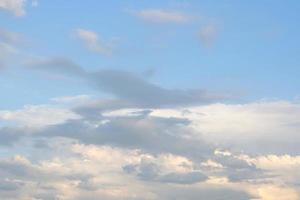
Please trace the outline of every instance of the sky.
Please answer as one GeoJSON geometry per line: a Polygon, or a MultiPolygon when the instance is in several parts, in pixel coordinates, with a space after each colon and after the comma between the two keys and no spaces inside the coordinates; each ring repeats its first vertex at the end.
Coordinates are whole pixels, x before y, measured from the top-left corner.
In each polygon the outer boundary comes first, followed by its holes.
{"type": "Polygon", "coordinates": [[[300,51],[299,2],[295,0],[257,0],[249,1],[227,0],[220,1],[198,0],[131,0],[123,1],[75,0],[71,1],[55,0],[0,0],[0,197],[4,200],[137,200],[216,200],[220,199],[241,200],[300,200],[300,150],[299,146],[300,136],[300,59],[298,55],[300,51]]]}

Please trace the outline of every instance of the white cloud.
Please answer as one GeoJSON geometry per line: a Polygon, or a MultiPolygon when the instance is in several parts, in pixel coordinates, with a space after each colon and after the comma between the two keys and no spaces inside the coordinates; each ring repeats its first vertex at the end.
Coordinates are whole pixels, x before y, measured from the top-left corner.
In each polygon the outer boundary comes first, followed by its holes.
{"type": "Polygon", "coordinates": [[[5,10],[12,13],[16,16],[18,17],[23,16],[26,14],[25,8],[26,0],[0,0],[0,9],[5,10]]]}
{"type": "Polygon", "coordinates": [[[74,31],[76,38],[77,38],[81,41],[86,48],[92,52],[94,52],[98,54],[108,56],[112,54],[113,52],[113,48],[114,46],[112,41],[106,42],[100,39],[97,33],[93,31],[89,30],[81,29],[77,29],[74,31]]]}
{"type": "Polygon", "coordinates": [[[191,127],[203,135],[205,139],[213,143],[221,144],[225,144],[240,150],[246,150],[252,152],[294,153],[300,153],[297,149],[296,141],[300,139],[299,135],[300,127],[300,104],[286,101],[275,101],[271,102],[257,102],[245,104],[214,104],[183,109],[157,109],[152,112],[151,115],[155,116],[187,118],[187,119],[191,120],[191,127]]]}
{"type": "Polygon", "coordinates": [[[266,171],[273,176],[274,182],[281,183],[289,183],[295,185],[299,185],[300,183],[300,156],[293,156],[286,154],[284,155],[273,155],[259,156],[257,157],[252,159],[252,162],[258,167],[266,171]]]}
{"type": "MultiPolygon", "coordinates": [[[[5,188],[0,190],[0,194],[5,200],[12,199],[25,199],[30,196],[39,199],[61,199],[72,200],[95,199],[100,196],[108,200],[125,199],[129,199],[156,200],[161,199],[165,200],[174,199],[174,196],[169,194],[175,192],[182,197],[193,200],[200,194],[207,196],[208,199],[217,199],[224,195],[230,197],[235,200],[244,199],[246,194],[243,193],[237,184],[234,188],[227,184],[217,186],[211,183],[207,184],[205,183],[188,185],[174,184],[168,184],[137,179],[137,178],[124,172],[122,167],[131,164],[135,164],[139,165],[142,163],[141,169],[145,174],[149,170],[152,163],[164,172],[179,172],[180,175],[184,174],[186,169],[191,167],[192,163],[187,158],[167,154],[153,155],[134,150],[130,150],[108,147],[110,146],[100,146],[76,144],[66,144],[63,146],[55,147],[55,151],[59,151],[61,153],[52,155],[52,157],[36,161],[30,159],[24,156],[18,155],[12,158],[0,159],[0,175],[4,178],[5,182],[0,180],[0,184],[10,184],[13,189],[9,190],[5,188]],[[17,180],[20,184],[16,185],[17,180]],[[10,196],[10,198],[4,197],[10,196]]],[[[167,180],[172,180],[169,175],[167,180]]]]}
{"type": "Polygon", "coordinates": [[[14,121],[18,123],[19,125],[31,127],[40,127],[50,125],[59,124],[71,119],[78,119],[81,117],[69,110],[62,108],[57,108],[45,105],[32,105],[30,106],[26,106],[22,109],[13,111],[5,110],[0,111],[0,120],[5,120],[14,121]]]}
{"type": "MultiPolygon", "coordinates": [[[[0,182],[0,196],[4,194],[1,190],[1,185],[6,185],[5,194],[19,194],[23,197],[32,196],[38,199],[72,199],[76,200],[91,199],[95,196],[101,196],[108,200],[124,198],[129,199],[160,199],[167,200],[177,198],[193,200],[203,196],[207,199],[218,199],[224,196],[235,200],[246,199],[275,200],[279,199],[299,200],[299,173],[300,161],[299,157],[291,154],[264,154],[262,150],[255,154],[250,154],[246,151],[240,154],[241,149],[247,143],[249,150],[257,150],[257,143],[261,138],[270,140],[264,142],[263,147],[268,146],[276,138],[281,141],[288,140],[294,140],[299,131],[297,124],[300,116],[298,103],[276,101],[274,102],[257,102],[245,104],[213,104],[194,107],[167,109],[137,109],[124,109],[107,112],[91,108],[93,116],[84,118],[69,124],[60,124],[43,135],[43,131],[28,135],[27,139],[41,139],[48,144],[39,145],[39,150],[26,146],[19,145],[14,152],[22,152],[25,148],[32,152],[30,158],[19,156],[12,159],[0,159],[0,176],[5,178],[5,182],[0,182]],[[190,148],[191,143],[183,142],[188,138],[196,142],[197,147],[204,144],[197,140],[201,132],[205,140],[215,144],[211,153],[203,153],[200,148],[190,148]],[[103,123],[96,128],[88,126],[80,126],[80,122],[97,123],[102,120],[109,120],[110,127],[103,123]],[[234,144],[240,144],[239,151],[223,148],[222,141],[227,141],[230,147],[234,144]],[[158,148],[167,148],[173,145],[177,146],[171,151],[154,151],[158,148]],[[287,138],[280,132],[292,134],[296,136],[287,138]],[[99,142],[94,142],[98,138],[92,135],[102,136],[99,142]],[[156,134],[160,137],[150,138],[150,134],[156,134]],[[36,157],[37,152],[46,156],[36,157]],[[196,131],[189,134],[190,127],[196,131]],[[103,144],[108,137],[111,142],[103,144]],[[54,136],[60,131],[64,134],[54,136]],[[183,128],[178,134],[176,131],[183,128]],[[7,189],[16,190],[11,192],[7,189]],[[17,179],[21,184],[15,182],[17,179]]],[[[23,124],[44,125],[46,121],[53,124],[60,123],[73,118],[74,113],[66,109],[43,106],[35,106],[16,111],[1,111],[0,117],[17,121],[23,124]]],[[[57,102],[75,102],[83,97],[58,97],[57,102]]],[[[4,134],[10,130],[4,129],[0,134],[4,134]]],[[[10,199],[23,199],[17,197],[10,199]]]]}
{"type": "Polygon", "coordinates": [[[190,16],[186,15],[186,14],[175,11],[164,10],[158,9],[145,9],[147,10],[143,10],[135,12],[135,15],[141,19],[145,21],[146,21],[154,23],[185,23],[189,21],[190,20],[190,16]]]}

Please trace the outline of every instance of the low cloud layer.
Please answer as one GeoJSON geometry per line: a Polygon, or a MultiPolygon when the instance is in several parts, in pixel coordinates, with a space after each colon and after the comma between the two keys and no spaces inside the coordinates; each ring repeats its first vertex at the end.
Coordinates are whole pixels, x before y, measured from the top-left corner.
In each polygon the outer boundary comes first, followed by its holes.
{"type": "MultiPolygon", "coordinates": [[[[103,196],[107,199],[117,199],[121,197],[128,199],[163,199],[167,200],[179,197],[190,199],[196,199],[200,196],[211,199],[217,199],[225,196],[231,199],[241,200],[260,199],[275,199],[279,197],[297,200],[299,196],[299,179],[297,170],[300,165],[298,156],[290,155],[288,147],[280,150],[273,149],[273,155],[270,150],[266,152],[261,151],[257,152],[256,136],[251,133],[257,124],[259,132],[259,125],[265,120],[264,126],[274,127],[280,131],[284,128],[297,131],[296,126],[283,126],[279,129],[276,120],[285,121],[299,113],[294,109],[299,104],[284,102],[266,102],[238,105],[215,104],[192,107],[165,109],[118,108],[108,107],[94,110],[81,110],[94,102],[87,100],[67,109],[72,115],[61,115],[61,109],[51,110],[52,115],[43,115],[50,109],[42,106],[36,106],[17,111],[4,111],[4,116],[10,113],[10,118],[2,118],[3,122],[12,120],[16,123],[13,127],[6,125],[1,128],[1,146],[7,148],[15,148],[21,145],[31,150],[33,154],[30,158],[23,155],[12,157],[7,157],[0,160],[0,175],[5,178],[0,184],[0,193],[7,199],[17,198],[26,200],[26,195],[44,198],[88,199],[98,195],[103,196]],[[235,148],[239,137],[246,137],[249,145],[244,151],[240,151],[243,147],[235,148]],[[36,126],[36,121],[28,119],[41,114],[46,122],[36,126]],[[244,125],[243,133],[234,124],[251,122],[255,123],[248,127],[244,125]],[[226,139],[223,134],[229,128],[234,137],[226,139]],[[63,116],[64,120],[52,121],[56,115],[63,116]],[[28,120],[25,127],[21,117],[26,115],[28,120]],[[211,123],[218,124],[218,129],[212,129],[211,123]],[[72,114],[79,115],[80,119],[73,119],[72,114]],[[221,134],[208,138],[214,132],[221,134]],[[226,111],[226,122],[222,117],[226,111]],[[253,122],[253,115],[259,120],[253,122]],[[218,123],[226,123],[224,127],[218,123]]],[[[276,132],[260,133],[260,137],[278,137],[276,132]]],[[[273,144],[271,140],[261,147],[273,144]]],[[[287,139],[281,136],[281,141],[287,139]]],[[[92,106],[98,106],[98,102],[92,106]]]]}

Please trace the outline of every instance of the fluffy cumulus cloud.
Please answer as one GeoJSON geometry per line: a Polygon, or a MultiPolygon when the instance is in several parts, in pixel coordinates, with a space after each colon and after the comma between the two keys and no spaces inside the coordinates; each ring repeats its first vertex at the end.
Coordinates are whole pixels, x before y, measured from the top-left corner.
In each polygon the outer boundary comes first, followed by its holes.
{"type": "MultiPolygon", "coordinates": [[[[231,103],[234,95],[210,91],[203,88],[168,88],[151,81],[153,70],[149,70],[142,75],[124,70],[118,70],[110,68],[88,68],[64,57],[44,57],[23,51],[24,38],[18,33],[0,28],[0,67],[6,79],[17,77],[21,84],[28,80],[28,87],[41,82],[40,89],[49,90],[43,85],[44,77],[60,77],[49,83],[64,86],[65,82],[80,84],[89,95],[77,93],[73,96],[75,90],[70,90],[67,94],[68,88],[58,88],[57,91],[46,92],[48,101],[40,102],[47,97],[37,95],[39,91],[34,91],[35,96],[31,98],[38,102],[17,107],[18,101],[8,104],[10,107],[0,108],[0,200],[7,200],[164,200],[182,199],[187,200],[300,200],[300,103],[296,101],[259,101],[240,103],[231,103]],[[51,96],[57,92],[63,96],[51,96]],[[25,77],[23,81],[23,74],[14,72],[24,72],[25,77]]],[[[220,31],[218,26],[198,20],[187,13],[169,9],[144,9],[129,12],[141,21],[166,26],[172,24],[185,24],[192,21],[191,26],[202,24],[197,36],[204,48],[212,47],[220,31]]],[[[105,39],[96,31],[79,28],[71,32],[77,41],[89,51],[102,56],[114,55],[116,39],[105,39]]],[[[0,9],[18,17],[26,15],[26,5],[38,6],[38,0],[0,0],[0,9]]],[[[8,98],[23,98],[22,94],[14,95],[20,91],[12,89],[8,91],[8,98]]],[[[102,61],[106,63],[105,56],[102,61]]]]}
{"type": "MultiPolygon", "coordinates": [[[[1,0],[0,3],[0,10],[3,10],[9,12],[18,17],[24,16],[26,13],[25,8],[26,4],[26,0],[1,0]]],[[[34,3],[34,4],[38,5],[35,3],[34,3]]],[[[35,2],[37,2],[36,0],[35,2]]]]}
{"type": "Polygon", "coordinates": [[[238,200],[275,200],[279,199],[294,200],[299,199],[299,175],[300,159],[295,148],[293,155],[289,146],[295,140],[297,129],[298,103],[286,102],[258,102],[238,105],[222,104],[214,104],[198,106],[183,106],[171,108],[134,108],[119,104],[114,106],[89,99],[86,95],[53,98],[56,106],[61,103],[62,109],[48,105],[38,106],[28,106],[21,110],[13,111],[1,111],[1,121],[14,120],[14,124],[3,124],[0,132],[3,148],[14,148],[15,155],[0,158],[0,174],[2,178],[0,185],[0,195],[5,199],[95,199],[99,197],[106,199],[163,199],[167,200],[176,198],[187,199],[218,199],[222,198],[238,200]],[[260,144],[256,144],[258,139],[264,142],[261,148],[273,146],[274,140],[283,142],[280,149],[270,148],[265,151],[257,151],[260,144]],[[20,151],[20,146],[30,152],[30,157],[20,151]],[[65,103],[73,100],[77,103],[65,108],[65,103]],[[295,137],[287,137],[279,132],[294,134],[295,137]],[[243,143],[242,137],[246,138],[248,146],[243,143]],[[262,138],[270,138],[269,142],[262,138]],[[228,132],[228,136],[223,135],[228,132]]]}
{"type": "Polygon", "coordinates": [[[252,196],[238,187],[235,188],[228,184],[223,186],[211,184],[206,182],[207,178],[199,170],[195,171],[194,167],[194,163],[186,158],[168,154],[153,155],[136,150],[129,150],[106,146],[100,146],[76,144],[67,142],[64,146],[56,146],[57,141],[49,144],[49,148],[54,148],[61,153],[52,157],[42,159],[37,162],[20,155],[0,160],[0,172],[1,176],[6,178],[1,182],[2,186],[0,192],[2,198],[9,199],[25,199],[29,198],[42,199],[96,199],[100,197],[107,199],[173,199],[177,195],[187,199],[196,199],[198,195],[212,199],[218,199],[222,194],[232,199],[247,199],[252,196]],[[130,170],[128,166],[135,166],[136,171],[130,170]]]}
{"type": "Polygon", "coordinates": [[[24,13],[26,13],[24,8],[26,1],[27,0],[1,0],[0,3],[0,9],[5,10],[12,13],[16,16],[22,16],[26,14],[24,13]]]}
{"type": "Polygon", "coordinates": [[[183,117],[192,121],[191,126],[193,128],[205,135],[205,138],[211,142],[221,143],[229,147],[254,153],[274,153],[283,154],[285,153],[296,154],[300,153],[297,147],[297,142],[299,139],[298,131],[299,133],[299,103],[295,102],[281,101],[274,101],[270,102],[262,101],[245,104],[223,104],[219,103],[179,110],[169,109],[164,109],[156,110],[150,114],[157,116],[166,117],[173,116],[181,118],[183,117]]]}
{"type": "Polygon", "coordinates": [[[88,71],[70,60],[63,58],[33,60],[26,65],[28,69],[45,73],[54,73],[71,78],[82,79],[84,84],[101,93],[108,95],[98,100],[95,96],[85,95],[54,97],[46,105],[28,105],[20,109],[0,111],[0,155],[5,155],[0,158],[0,195],[4,200],[19,199],[23,200],[34,199],[57,199],[62,200],[105,199],[109,200],[120,199],[161,199],[165,200],[178,199],[201,199],[266,200],[296,200],[300,199],[299,177],[299,149],[297,145],[299,129],[300,109],[299,102],[279,101],[262,101],[239,104],[224,103],[228,96],[199,89],[187,90],[163,88],[135,74],[123,71],[111,70],[88,71]]]}
{"type": "Polygon", "coordinates": [[[17,17],[21,17],[25,15],[26,15],[26,10],[25,10],[27,3],[31,2],[31,6],[33,7],[37,7],[38,5],[38,0],[0,0],[0,11],[4,11],[8,12],[17,17]]]}

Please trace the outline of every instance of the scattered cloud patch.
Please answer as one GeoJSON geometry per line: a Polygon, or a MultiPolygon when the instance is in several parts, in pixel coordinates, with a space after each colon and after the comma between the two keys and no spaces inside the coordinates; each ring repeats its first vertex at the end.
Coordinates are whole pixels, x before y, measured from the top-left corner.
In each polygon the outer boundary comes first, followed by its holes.
{"type": "Polygon", "coordinates": [[[6,11],[7,11],[18,17],[24,16],[26,13],[25,8],[26,0],[0,0],[0,9],[6,11]]]}
{"type": "Polygon", "coordinates": [[[0,111],[0,120],[5,120],[14,121],[18,123],[22,126],[35,127],[42,127],[44,126],[57,124],[65,122],[68,120],[73,119],[80,119],[80,116],[66,109],[61,108],[57,108],[45,105],[40,105],[38,106],[25,106],[23,109],[14,111],[0,111]]]}
{"type": "Polygon", "coordinates": [[[76,38],[80,41],[81,41],[85,48],[86,48],[90,51],[99,54],[99,55],[110,56],[113,54],[114,45],[113,41],[109,41],[107,42],[100,38],[98,34],[95,32],[90,30],[82,29],[76,29],[74,32],[76,38]]]}
{"type": "Polygon", "coordinates": [[[168,23],[181,24],[189,22],[191,19],[192,18],[188,15],[187,14],[176,11],[167,10],[157,9],[144,9],[146,10],[142,10],[134,12],[134,13],[136,16],[144,21],[154,23],[158,23],[163,24],[168,23]]]}
{"type": "Polygon", "coordinates": [[[15,55],[19,54],[19,50],[22,45],[24,41],[24,38],[18,33],[17,33],[3,29],[0,28],[0,69],[6,67],[8,64],[12,59],[15,55]]]}

